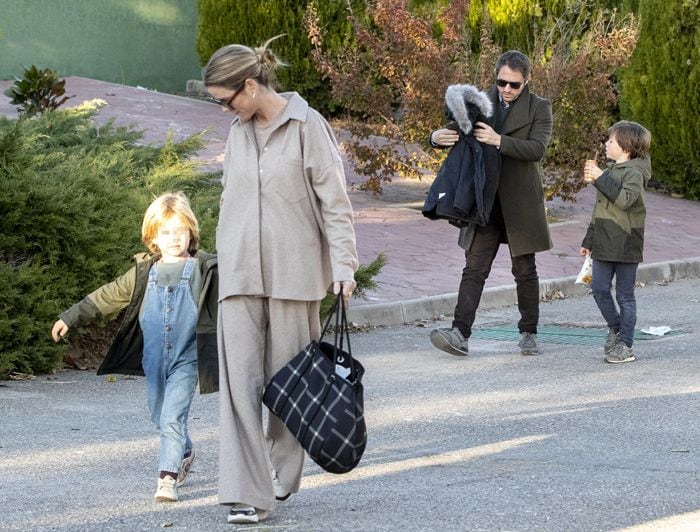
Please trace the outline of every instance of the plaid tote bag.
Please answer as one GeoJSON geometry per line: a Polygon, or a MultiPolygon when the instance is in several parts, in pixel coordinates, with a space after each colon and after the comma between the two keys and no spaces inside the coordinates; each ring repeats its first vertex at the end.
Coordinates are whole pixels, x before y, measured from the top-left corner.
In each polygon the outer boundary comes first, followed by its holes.
{"type": "Polygon", "coordinates": [[[264,404],[281,419],[313,460],[326,471],[333,473],[344,473],[350,471],[359,463],[366,446],[367,437],[363,409],[363,386],[361,380],[365,370],[360,362],[352,357],[346,315],[341,292],[336,300],[335,306],[325,323],[321,337],[318,341],[313,341],[274,376],[266,387],[263,397],[264,404]],[[335,340],[333,344],[322,341],[335,314],[335,340]],[[343,350],[344,338],[347,342],[347,351],[343,350]]]}

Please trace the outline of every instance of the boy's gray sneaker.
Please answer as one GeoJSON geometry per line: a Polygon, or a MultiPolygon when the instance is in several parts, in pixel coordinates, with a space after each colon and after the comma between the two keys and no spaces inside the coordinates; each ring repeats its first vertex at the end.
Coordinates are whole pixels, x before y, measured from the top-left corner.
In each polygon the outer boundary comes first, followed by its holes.
{"type": "Polygon", "coordinates": [[[522,355],[539,355],[539,350],[537,340],[537,336],[535,333],[523,332],[520,339],[518,345],[520,348],[522,355]]]}
{"type": "Polygon", "coordinates": [[[439,328],[437,329],[433,329],[430,334],[431,343],[437,348],[453,355],[460,356],[464,356],[468,355],[468,339],[465,338],[459,329],[455,328],[439,328]]]}
{"type": "Polygon", "coordinates": [[[615,345],[607,356],[605,356],[605,361],[609,363],[620,363],[631,362],[637,360],[631,348],[621,342],[620,342],[615,345]]]}
{"type": "Polygon", "coordinates": [[[608,334],[604,346],[604,352],[606,356],[611,352],[614,347],[618,342],[618,333],[613,330],[615,329],[609,328],[608,334]]]}

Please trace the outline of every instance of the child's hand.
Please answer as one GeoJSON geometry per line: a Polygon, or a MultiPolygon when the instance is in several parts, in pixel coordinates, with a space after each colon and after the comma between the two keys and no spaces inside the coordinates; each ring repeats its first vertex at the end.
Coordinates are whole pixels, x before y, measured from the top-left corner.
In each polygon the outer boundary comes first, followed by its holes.
{"type": "Polygon", "coordinates": [[[590,254],[590,250],[586,248],[582,247],[581,247],[579,251],[579,254],[582,256],[587,256],[590,254]]]}
{"type": "Polygon", "coordinates": [[[596,181],[603,172],[596,164],[596,160],[586,160],[584,168],[584,181],[588,182],[592,182],[596,181]]]}
{"type": "Polygon", "coordinates": [[[62,319],[58,319],[53,326],[51,334],[54,341],[59,342],[61,338],[67,334],[69,328],[62,319]]]}

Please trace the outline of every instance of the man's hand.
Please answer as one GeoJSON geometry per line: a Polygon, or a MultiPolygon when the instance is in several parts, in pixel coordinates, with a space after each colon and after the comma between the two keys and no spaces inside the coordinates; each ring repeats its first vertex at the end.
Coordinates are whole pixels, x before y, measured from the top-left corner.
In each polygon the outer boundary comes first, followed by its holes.
{"type": "Polygon", "coordinates": [[[443,128],[435,131],[431,135],[431,139],[433,143],[442,146],[452,146],[457,143],[459,139],[459,135],[456,131],[447,128],[443,128]]]}
{"type": "Polygon", "coordinates": [[[501,136],[493,130],[493,128],[487,124],[483,122],[477,122],[475,125],[474,136],[478,141],[486,144],[495,146],[500,147],[501,140],[501,136]]]}

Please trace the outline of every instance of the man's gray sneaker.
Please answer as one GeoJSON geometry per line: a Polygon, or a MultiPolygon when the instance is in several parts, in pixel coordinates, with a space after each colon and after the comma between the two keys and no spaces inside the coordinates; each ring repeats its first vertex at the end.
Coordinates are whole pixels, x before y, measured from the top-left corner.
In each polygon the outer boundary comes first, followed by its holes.
{"type": "Polygon", "coordinates": [[[609,363],[619,363],[632,362],[636,360],[636,358],[631,348],[621,342],[620,342],[615,345],[607,356],[605,356],[605,361],[609,363]]]}
{"type": "Polygon", "coordinates": [[[465,338],[459,329],[455,328],[440,328],[431,330],[430,337],[432,344],[437,348],[450,354],[458,356],[464,356],[468,355],[468,339],[465,338]]]}
{"type": "Polygon", "coordinates": [[[520,348],[522,355],[539,355],[539,350],[537,340],[537,336],[535,333],[523,332],[520,339],[518,345],[520,348]]]}
{"type": "Polygon", "coordinates": [[[611,328],[609,328],[608,334],[604,346],[604,352],[606,356],[611,352],[613,348],[618,342],[618,333],[611,328]]]}

